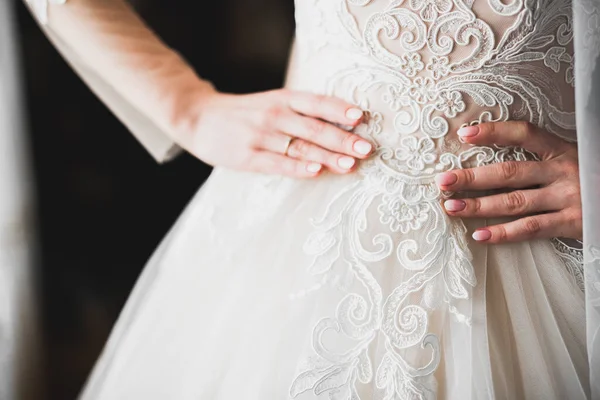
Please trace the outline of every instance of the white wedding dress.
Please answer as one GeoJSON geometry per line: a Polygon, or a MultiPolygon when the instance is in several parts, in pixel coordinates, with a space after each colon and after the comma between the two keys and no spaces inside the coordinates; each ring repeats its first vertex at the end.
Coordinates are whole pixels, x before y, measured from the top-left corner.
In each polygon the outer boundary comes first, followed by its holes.
{"type": "Polygon", "coordinates": [[[534,156],[520,149],[470,146],[460,143],[455,132],[462,125],[494,120],[526,120],[568,140],[575,140],[573,29],[571,1],[565,0],[298,0],[296,44],[290,67],[288,88],[342,97],[366,110],[367,121],[355,131],[378,145],[377,153],[348,176],[327,174],[315,180],[298,180],[216,168],[147,265],[82,395],[83,400],[191,399],[214,400],[318,399],[327,400],[474,399],[589,399],[589,375],[581,252],[557,240],[543,240],[501,245],[477,244],[469,238],[473,230],[498,221],[450,219],[443,211],[440,200],[452,194],[441,192],[434,183],[436,173],[534,156]]]}

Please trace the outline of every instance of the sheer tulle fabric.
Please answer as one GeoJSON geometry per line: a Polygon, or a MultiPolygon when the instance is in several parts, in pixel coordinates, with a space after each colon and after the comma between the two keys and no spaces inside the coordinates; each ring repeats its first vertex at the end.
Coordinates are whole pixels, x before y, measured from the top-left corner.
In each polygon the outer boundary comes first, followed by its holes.
{"type": "MultiPolygon", "coordinates": [[[[338,177],[325,178],[318,183],[266,178],[217,170],[203,187],[151,260],[136,288],[83,395],[84,399],[176,398],[181,399],[249,399],[286,398],[297,372],[306,369],[304,361],[312,352],[312,327],[338,304],[345,293],[332,287],[316,289],[302,267],[311,262],[299,245],[312,230],[307,221],[325,210],[323,205],[345,183],[338,177]]],[[[583,295],[547,240],[494,247],[474,246],[474,263],[483,275],[474,296],[475,310],[471,327],[458,321],[447,310],[434,313],[429,321],[442,333],[443,360],[435,375],[439,398],[520,398],[569,399],[584,398],[587,362],[585,347],[583,295]]],[[[377,277],[386,292],[400,284],[406,277],[398,266],[391,262],[378,266],[377,277]]],[[[384,399],[375,382],[357,386],[360,399],[384,399]]],[[[376,340],[369,351],[372,360],[379,360],[385,352],[385,342],[376,340]]],[[[312,391],[304,391],[296,399],[320,398],[312,391]]],[[[411,361],[425,362],[430,355],[417,354],[411,361]]],[[[483,222],[474,221],[472,228],[483,222]]]]}

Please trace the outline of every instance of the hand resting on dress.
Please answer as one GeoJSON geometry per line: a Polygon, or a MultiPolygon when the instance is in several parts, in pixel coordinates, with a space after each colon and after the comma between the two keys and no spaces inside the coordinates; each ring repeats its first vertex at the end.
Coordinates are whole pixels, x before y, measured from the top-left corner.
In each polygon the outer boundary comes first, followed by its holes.
{"type": "Polygon", "coordinates": [[[476,168],[450,171],[437,176],[436,180],[441,189],[455,192],[468,191],[479,191],[508,188],[514,190],[506,193],[475,198],[455,199],[446,200],[443,205],[449,215],[466,218],[490,218],[510,216],[522,217],[513,221],[476,230],[472,237],[477,241],[491,243],[513,242],[541,238],[561,237],[582,240],[582,210],[580,190],[577,145],[565,141],[526,122],[509,121],[484,123],[460,129],[457,133],[463,142],[474,145],[484,145],[519,146],[538,155],[540,161],[510,161],[476,168]]]}
{"type": "Polygon", "coordinates": [[[358,159],[363,159],[373,152],[373,146],[359,136],[344,130],[334,125],[354,127],[362,122],[363,112],[352,105],[335,98],[282,89],[262,93],[246,95],[236,95],[217,93],[203,94],[196,111],[198,117],[193,120],[192,125],[176,138],[179,144],[202,161],[215,166],[302,178],[316,177],[326,168],[335,173],[346,173],[355,169],[358,159]]]}
{"type": "Polygon", "coordinates": [[[113,105],[113,109],[122,110],[124,103],[131,107],[118,115],[158,160],[165,160],[174,142],[209,164],[230,168],[300,177],[314,177],[326,169],[339,174],[354,170],[358,159],[365,158],[372,152],[373,146],[359,137],[333,125],[353,127],[360,123],[363,115],[362,111],[339,99],[287,90],[280,90],[248,95],[233,95],[217,93],[209,83],[202,80],[179,53],[167,46],[144,22],[124,0],[88,0],[68,1],[65,5],[49,4],[46,14],[46,0],[42,0],[39,15],[41,20],[46,21],[45,30],[58,42],[63,44],[64,53],[89,80],[97,83],[96,89],[109,87],[109,95],[102,98],[113,105]],[[156,129],[144,129],[149,126],[156,129]]]}

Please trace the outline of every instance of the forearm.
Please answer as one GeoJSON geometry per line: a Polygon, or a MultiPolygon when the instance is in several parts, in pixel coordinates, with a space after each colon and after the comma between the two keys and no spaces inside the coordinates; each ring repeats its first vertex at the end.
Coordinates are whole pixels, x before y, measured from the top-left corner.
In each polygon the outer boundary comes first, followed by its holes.
{"type": "Polygon", "coordinates": [[[167,46],[155,35],[123,0],[69,0],[65,5],[49,4],[48,9],[48,18],[45,27],[61,40],[89,68],[93,70],[116,91],[139,111],[150,119],[162,130],[172,138],[176,138],[187,132],[197,116],[198,103],[204,96],[212,91],[211,85],[199,79],[191,67],[174,51],[167,46]]]}

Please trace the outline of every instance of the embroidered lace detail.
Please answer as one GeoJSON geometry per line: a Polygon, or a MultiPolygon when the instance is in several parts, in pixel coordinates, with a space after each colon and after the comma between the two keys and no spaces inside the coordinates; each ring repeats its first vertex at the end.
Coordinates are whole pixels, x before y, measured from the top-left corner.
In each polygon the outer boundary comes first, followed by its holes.
{"type": "Polygon", "coordinates": [[[48,19],[48,4],[65,4],[67,0],[27,0],[27,2],[30,6],[34,14],[37,18],[42,24],[46,24],[48,19]]]}
{"type": "MultiPolygon", "coordinates": [[[[432,312],[450,313],[455,323],[471,326],[470,299],[476,280],[463,222],[446,216],[439,201],[451,194],[440,191],[433,179],[440,172],[511,160],[524,160],[536,157],[522,149],[463,145],[453,133],[458,127],[487,121],[526,120],[568,140],[574,140],[575,119],[569,95],[573,84],[572,20],[570,0],[515,0],[510,2],[459,0],[297,0],[297,44],[304,67],[318,70],[313,76],[327,75],[326,92],[353,102],[366,111],[366,121],[354,131],[378,144],[376,154],[359,166],[359,179],[338,193],[320,219],[313,221],[314,229],[303,249],[313,259],[308,269],[316,279],[318,289],[332,286],[344,294],[334,314],[319,321],[313,329],[312,346],[315,354],[289,387],[292,399],[309,392],[318,398],[360,400],[358,385],[374,382],[383,400],[434,399],[438,393],[434,374],[442,357],[440,339],[428,325],[432,312]],[[378,270],[386,265],[401,269],[402,283],[390,289],[376,278],[378,270]],[[378,365],[373,365],[370,349],[376,340],[386,348],[378,365]]],[[[582,273],[575,250],[556,240],[557,251],[579,284],[582,273]]]]}
{"type": "Polygon", "coordinates": [[[574,278],[579,288],[584,292],[585,288],[583,250],[582,248],[574,247],[560,240],[555,238],[552,242],[557,253],[563,260],[567,270],[574,278]]]}

